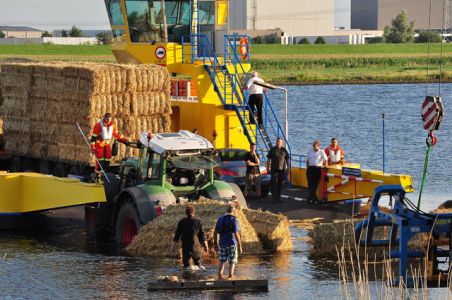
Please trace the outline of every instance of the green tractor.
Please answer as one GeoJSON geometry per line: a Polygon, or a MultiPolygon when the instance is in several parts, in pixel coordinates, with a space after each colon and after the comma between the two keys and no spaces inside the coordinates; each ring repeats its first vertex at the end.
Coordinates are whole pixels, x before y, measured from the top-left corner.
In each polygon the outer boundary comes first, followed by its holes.
{"type": "Polygon", "coordinates": [[[237,201],[241,207],[247,207],[245,199],[240,189],[236,184],[219,181],[214,179],[214,168],[217,164],[217,154],[212,144],[203,137],[185,130],[176,133],[142,134],[139,141],[130,145],[139,149],[139,157],[133,157],[125,158],[121,163],[120,170],[118,175],[108,173],[104,181],[107,198],[107,203],[94,207],[87,207],[86,216],[88,227],[97,232],[106,230],[117,243],[127,246],[138,232],[139,228],[160,215],[168,205],[174,205],[191,201],[196,201],[200,196],[225,202],[237,201]]]}

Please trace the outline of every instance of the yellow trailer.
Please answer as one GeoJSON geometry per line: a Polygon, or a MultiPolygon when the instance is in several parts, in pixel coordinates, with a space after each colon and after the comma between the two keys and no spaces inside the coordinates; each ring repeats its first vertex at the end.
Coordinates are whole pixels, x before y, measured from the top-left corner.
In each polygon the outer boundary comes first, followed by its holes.
{"type": "Polygon", "coordinates": [[[1,193],[0,210],[0,214],[16,214],[32,212],[37,212],[46,210],[95,203],[99,203],[106,202],[106,197],[103,185],[97,184],[83,183],[77,179],[67,178],[62,178],[35,173],[12,173],[0,172],[0,189],[1,193]]]}

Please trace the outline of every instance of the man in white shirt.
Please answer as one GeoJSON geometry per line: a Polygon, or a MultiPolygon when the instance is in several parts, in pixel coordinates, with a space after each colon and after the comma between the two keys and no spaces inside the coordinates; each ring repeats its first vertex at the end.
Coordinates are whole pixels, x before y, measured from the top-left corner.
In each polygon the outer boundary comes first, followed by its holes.
{"type": "Polygon", "coordinates": [[[312,143],[313,149],[308,152],[307,157],[307,175],[309,195],[308,198],[308,202],[312,202],[314,204],[318,201],[316,193],[318,185],[320,181],[321,175],[321,167],[328,167],[328,158],[324,151],[320,147],[320,141],[317,140],[312,143]]]}
{"type": "Polygon", "coordinates": [[[249,101],[248,101],[250,108],[250,122],[254,122],[251,114],[255,115],[254,114],[257,109],[257,121],[260,127],[264,126],[263,125],[262,107],[263,103],[263,93],[267,91],[267,89],[255,83],[265,83],[264,79],[259,78],[257,72],[253,72],[251,77],[246,84],[245,89],[249,90],[249,101]]]}

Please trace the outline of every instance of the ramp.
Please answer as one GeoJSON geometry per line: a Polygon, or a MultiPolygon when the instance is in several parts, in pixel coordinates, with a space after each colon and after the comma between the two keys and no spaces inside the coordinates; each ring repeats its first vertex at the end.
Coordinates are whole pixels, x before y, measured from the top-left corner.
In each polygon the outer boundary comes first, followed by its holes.
{"type": "Polygon", "coordinates": [[[84,183],[76,179],[68,178],[62,178],[36,173],[12,173],[0,172],[0,214],[16,214],[60,208],[100,202],[106,202],[106,198],[103,185],[98,184],[84,183]]]}
{"type": "Polygon", "coordinates": [[[147,289],[148,291],[167,290],[217,290],[236,291],[240,292],[253,291],[268,291],[268,280],[262,279],[260,280],[207,280],[193,281],[171,282],[153,282],[149,283],[147,289]]]}

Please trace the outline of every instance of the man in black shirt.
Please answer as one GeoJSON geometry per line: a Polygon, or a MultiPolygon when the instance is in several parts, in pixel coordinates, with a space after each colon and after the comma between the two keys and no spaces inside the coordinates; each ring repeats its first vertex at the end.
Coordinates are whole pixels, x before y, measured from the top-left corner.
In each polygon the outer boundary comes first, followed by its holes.
{"type": "Polygon", "coordinates": [[[250,190],[254,185],[256,191],[256,196],[259,197],[261,196],[261,182],[259,164],[260,166],[260,161],[259,156],[256,152],[256,144],[251,142],[250,146],[250,150],[247,154],[245,158],[246,166],[246,172],[245,183],[244,196],[247,197],[250,190]]]}
{"type": "Polygon", "coordinates": [[[276,147],[271,148],[267,156],[267,170],[271,175],[271,186],[272,198],[274,202],[282,202],[281,199],[282,182],[284,178],[284,175],[288,176],[289,168],[289,154],[287,150],[282,146],[282,139],[278,138],[276,141],[276,147]]]}
{"type": "Polygon", "coordinates": [[[177,253],[177,244],[180,239],[182,242],[182,246],[183,262],[184,268],[189,267],[189,261],[191,257],[195,265],[201,267],[200,263],[201,253],[199,248],[199,244],[202,244],[206,252],[208,252],[208,246],[206,236],[203,230],[201,221],[194,217],[195,213],[194,206],[188,205],[186,209],[186,213],[187,217],[180,220],[178,223],[175,234],[172,244],[172,252],[175,256],[177,253]],[[199,243],[194,242],[198,238],[199,243]]]}

